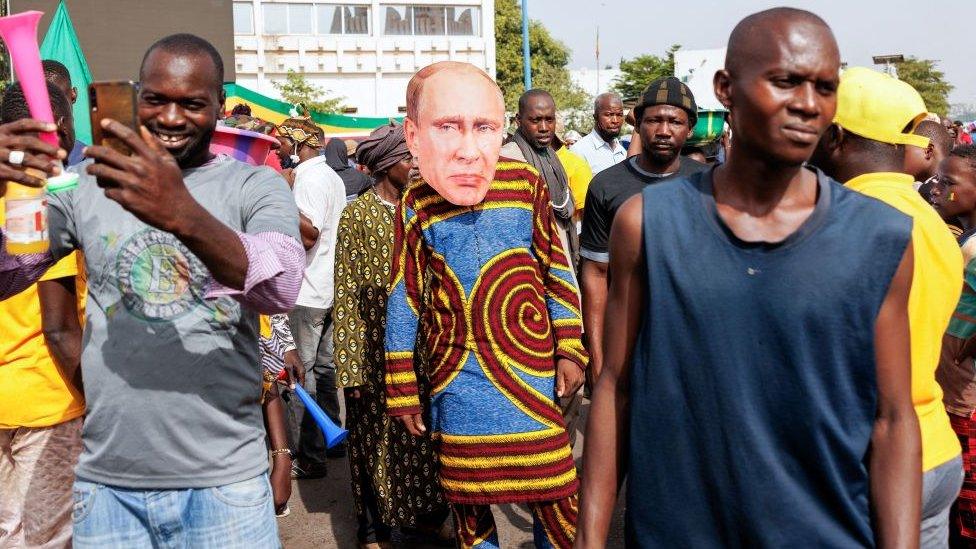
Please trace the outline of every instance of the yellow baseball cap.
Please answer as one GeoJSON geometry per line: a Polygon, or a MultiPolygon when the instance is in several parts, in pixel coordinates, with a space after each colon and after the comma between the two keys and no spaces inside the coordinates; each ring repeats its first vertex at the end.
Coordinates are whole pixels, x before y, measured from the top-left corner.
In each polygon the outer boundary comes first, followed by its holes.
{"type": "Polygon", "coordinates": [[[922,148],[929,146],[929,138],[911,133],[919,122],[925,119],[928,113],[923,99],[911,85],[886,74],[864,67],[850,67],[842,73],[837,93],[837,109],[834,122],[848,131],[868,139],[896,145],[911,145],[922,148]],[[907,126],[909,133],[903,133],[907,126]]]}

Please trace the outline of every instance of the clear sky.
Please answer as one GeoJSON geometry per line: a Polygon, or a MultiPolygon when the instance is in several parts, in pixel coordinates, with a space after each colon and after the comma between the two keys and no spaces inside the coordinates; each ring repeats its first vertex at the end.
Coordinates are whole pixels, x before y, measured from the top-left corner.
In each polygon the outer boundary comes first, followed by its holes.
{"type": "MultiPolygon", "coordinates": [[[[600,26],[601,65],[611,64],[615,67],[620,59],[644,53],[662,54],[670,44],[677,43],[690,50],[723,47],[733,26],[745,15],[784,3],[762,0],[690,0],[672,1],[650,0],[528,0],[530,17],[543,22],[550,32],[573,50],[571,68],[596,67],[595,55],[596,27],[600,26]]],[[[809,1],[795,0],[785,5],[811,10],[825,19],[832,28],[840,46],[842,59],[850,65],[872,65],[871,55],[901,54],[937,60],[948,81],[957,87],[950,95],[950,103],[976,103],[976,0],[831,0],[809,1]]]]}

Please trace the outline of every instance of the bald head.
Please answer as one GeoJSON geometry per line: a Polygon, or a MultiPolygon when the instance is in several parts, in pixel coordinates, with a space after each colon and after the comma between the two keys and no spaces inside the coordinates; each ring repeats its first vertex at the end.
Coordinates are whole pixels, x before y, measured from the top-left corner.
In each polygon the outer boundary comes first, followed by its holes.
{"type": "Polygon", "coordinates": [[[840,62],[837,44],[829,27],[817,16],[809,12],[787,8],[776,8],[748,16],[735,27],[729,40],[725,68],[716,72],[713,81],[715,96],[730,113],[730,122],[733,134],[732,160],[774,164],[788,171],[800,169],[813,153],[820,138],[831,124],[836,112],[840,62]]]}
{"type": "Polygon", "coordinates": [[[953,139],[943,125],[939,122],[931,120],[924,120],[918,124],[913,133],[928,138],[935,151],[937,151],[943,157],[948,156],[953,147],[953,139]]]}
{"type": "Polygon", "coordinates": [[[554,100],[548,91],[540,89],[531,89],[521,95],[518,101],[518,113],[524,113],[529,109],[530,105],[542,104],[555,106],[554,100]]]}
{"type": "Polygon", "coordinates": [[[779,7],[755,13],[748,16],[738,23],[731,33],[728,43],[725,67],[733,76],[747,67],[761,66],[767,57],[779,54],[776,46],[789,40],[791,33],[802,32],[807,40],[824,50],[824,54],[836,57],[839,68],[839,50],[831,30],[824,20],[812,12],[793,8],[779,7]]]}
{"type": "Polygon", "coordinates": [[[623,104],[619,95],[615,93],[607,92],[598,95],[594,101],[594,129],[597,133],[605,142],[610,143],[619,136],[624,120],[623,104]]]}
{"type": "Polygon", "coordinates": [[[611,92],[605,92],[596,96],[594,103],[594,112],[595,114],[601,111],[618,106],[622,107],[622,100],[619,94],[611,92]]]}
{"type": "Polygon", "coordinates": [[[949,132],[936,117],[920,121],[912,133],[925,137],[929,139],[929,145],[924,148],[912,146],[905,147],[904,172],[914,176],[917,181],[925,181],[937,173],[940,165],[949,154],[953,146],[953,139],[949,132]]]}
{"type": "Polygon", "coordinates": [[[483,82],[492,88],[497,94],[503,106],[504,104],[503,94],[497,84],[487,73],[468,63],[452,61],[443,61],[426,66],[416,73],[408,83],[406,94],[407,117],[416,120],[419,115],[420,105],[423,98],[424,91],[427,87],[427,82],[437,76],[436,80],[448,81],[453,78],[473,78],[483,82]]]}

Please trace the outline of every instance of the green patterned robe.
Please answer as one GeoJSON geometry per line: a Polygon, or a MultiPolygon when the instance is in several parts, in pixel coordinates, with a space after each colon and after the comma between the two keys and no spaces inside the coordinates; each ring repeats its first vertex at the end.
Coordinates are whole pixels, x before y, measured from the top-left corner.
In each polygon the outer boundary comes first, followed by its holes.
{"type": "Polygon", "coordinates": [[[389,282],[394,233],[393,217],[395,206],[386,204],[372,189],[348,205],[343,212],[338,229],[335,270],[334,341],[334,359],[337,370],[337,386],[344,389],[359,388],[361,399],[346,398],[352,484],[357,513],[364,514],[363,497],[368,490],[374,491],[383,523],[392,526],[414,526],[416,515],[428,513],[445,504],[441,492],[437,475],[437,461],[430,438],[417,439],[408,434],[400,424],[386,415],[384,368],[384,341],[386,320],[387,286],[389,282]]]}

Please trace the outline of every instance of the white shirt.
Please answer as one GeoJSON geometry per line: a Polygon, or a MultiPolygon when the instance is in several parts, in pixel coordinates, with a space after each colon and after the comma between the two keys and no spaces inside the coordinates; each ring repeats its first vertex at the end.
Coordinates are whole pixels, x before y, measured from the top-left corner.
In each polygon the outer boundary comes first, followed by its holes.
{"type": "Polygon", "coordinates": [[[344,184],[336,172],[327,165],[325,156],[318,156],[300,163],[294,170],[295,181],[293,191],[298,211],[306,217],[319,232],[318,238],[313,247],[306,251],[306,266],[296,304],[302,306],[323,309],[331,308],[334,300],[334,270],[337,229],[342,211],[346,204],[344,184]]]}
{"type": "Polygon", "coordinates": [[[569,150],[580,155],[587,161],[594,175],[618,163],[627,157],[627,149],[623,147],[618,139],[614,138],[612,143],[606,143],[595,129],[575,143],[569,150]]]}

